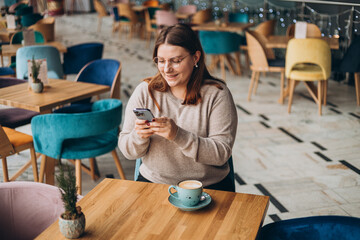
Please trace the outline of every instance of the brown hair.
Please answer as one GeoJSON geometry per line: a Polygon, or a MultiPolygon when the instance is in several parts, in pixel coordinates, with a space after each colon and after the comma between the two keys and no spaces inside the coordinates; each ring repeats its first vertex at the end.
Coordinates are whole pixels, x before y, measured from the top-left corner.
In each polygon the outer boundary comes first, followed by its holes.
{"type": "MultiPolygon", "coordinates": [[[[197,35],[188,25],[182,24],[177,24],[175,25],[163,28],[158,37],[156,41],[153,53],[153,58],[157,57],[157,54],[159,46],[166,43],[171,45],[183,47],[185,49],[192,55],[196,53],[196,51],[200,51],[201,55],[199,60],[197,64],[199,67],[194,67],[193,71],[187,85],[186,95],[184,100],[182,104],[193,105],[198,104],[201,100],[200,90],[202,85],[207,84],[215,85],[220,89],[222,89],[221,85],[217,82],[224,82],[211,76],[205,64],[204,52],[202,48],[201,44],[197,35]],[[216,81],[204,81],[208,79],[216,81]]],[[[160,110],[160,106],[154,98],[152,92],[154,90],[162,92],[166,92],[169,87],[166,81],[159,72],[154,76],[143,80],[148,82],[148,87],[149,93],[151,97],[154,101],[158,109],[160,110]]]]}

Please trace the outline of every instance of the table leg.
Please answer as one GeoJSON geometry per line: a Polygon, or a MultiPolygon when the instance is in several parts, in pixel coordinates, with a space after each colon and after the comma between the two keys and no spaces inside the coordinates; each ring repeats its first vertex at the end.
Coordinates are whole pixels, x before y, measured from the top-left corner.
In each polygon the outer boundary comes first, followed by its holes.
{"type": "Polygon", "coordinates": [[[45,183],[52,185],[56,184],[55,183],[54,179],[55,167],[55,159],[51,158],[46,156],[45,176],[45,183]]]}

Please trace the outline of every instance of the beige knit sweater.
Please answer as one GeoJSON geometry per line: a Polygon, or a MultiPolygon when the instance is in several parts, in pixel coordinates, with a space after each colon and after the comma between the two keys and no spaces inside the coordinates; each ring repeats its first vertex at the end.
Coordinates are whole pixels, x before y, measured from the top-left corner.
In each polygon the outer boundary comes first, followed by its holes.
{"type": "Polygon", "coordinates": [[[164,93],[156,91],[153,91],[155,98],[161,107],[161,113],[156,107],[148,92],[148,85],[145,81],[137,86],[126,107],[124,125],[119,137],[119,148],[126,158],[131,159],[142,158],[143,163],[140,168],[140,173],[149,180],[156,183],[175,184],[183,180],[190,179],[195,179],[201,181],[206,186],[216,183],[224,179],[229,172],[229,167],[227,161],[231,155],[237,127],[237,114],[234,102],[231,94],[228,88],[223,84],[223,91],[212,85],[204,85],[201,89],[202,102],[196,105],[181,105],[182,101],[173,96],[170,90],[164,93]],[[153,135],[148,139],[143,139],[138,136],[134,129],[136,117],[132,110],[135,108],[149,108],[156,117],[166,116],[173,119],[179,127],[175,138],[171,141],[157,135],[153,135]]]}

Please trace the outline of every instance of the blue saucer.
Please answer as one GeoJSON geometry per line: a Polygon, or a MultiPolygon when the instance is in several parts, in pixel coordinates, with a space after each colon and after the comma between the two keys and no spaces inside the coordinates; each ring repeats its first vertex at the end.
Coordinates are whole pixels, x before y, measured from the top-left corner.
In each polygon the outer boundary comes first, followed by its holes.
{"type": "MultiPolygon", "coordinates": [[[[174,206],[184,211],[194,211],[202,208],[205,207],[211,203],[211,196],[207,193],[203,192],[202,194],[202,198],[206,197],[205,198],[205,199],[199,202],[197,205],[189,207],[190,206],[184,206],[181,202],[181,201],[171,195],[169,196],[168,201],[174,206]]],[[[177,195],[177,192],[175,192],[174,195],[177,195]]]]}

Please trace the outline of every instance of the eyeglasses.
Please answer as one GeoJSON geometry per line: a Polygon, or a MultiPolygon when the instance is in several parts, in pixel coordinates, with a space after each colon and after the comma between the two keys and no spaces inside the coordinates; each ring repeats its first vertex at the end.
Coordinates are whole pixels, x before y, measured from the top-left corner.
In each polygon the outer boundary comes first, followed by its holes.
{"type": "Polygon", "coordinates": [[[157,68],[164,68],[166,63],[166,61],[168,61],[168,65],[170,64],[171,67],[175,68],[179,67],[181,63],[186,57],[190,56],[190,54],[183,57],[177,57],[171,58],[167,60],[162,58],[156,57],[153,59],[154,63],[159,67],[157,68]]]}

